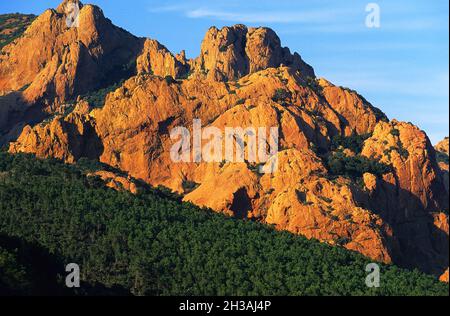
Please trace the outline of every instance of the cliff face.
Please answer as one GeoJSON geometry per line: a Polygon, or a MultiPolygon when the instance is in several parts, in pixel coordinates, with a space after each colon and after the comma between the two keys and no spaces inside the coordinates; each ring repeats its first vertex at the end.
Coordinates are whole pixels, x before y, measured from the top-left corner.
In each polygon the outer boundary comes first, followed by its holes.
{"type": "Polygon", "coordinates": [[[75,97],[97,88],[103,83],[105,84],[121,77],[123,67],[129,63],[139,51],[140,41],[129,33],[112,25],[110,21],[105,18],[100,8],[89,5],[84,6],[78,1],[73,2],[79,5],[78,27],[71,27],[67,22],[68,15],[66,7],[70,1],[65,1],[55,10],[48,10],[34,20],[21,37],[3,48],[0,58],[0,103],[9,103],[9,110],[4,113],[6,117],[0,125],[0,136],[4,136],[3,142],[15,137],[14,130],[23,122],[35,124],[50,114],[54,113],[60,109],[62,104],[75,97]],[[18,94],[15,100],[11,101],[10,93],[18,94]],[[6,97],[10,101],[3,101],[6,97]]]}
{"type": "Polygon", "coordinates": [[[440,168],[441,169],[441,173],[444,179],[444,183],[448,194],[449,190],[449,139],[447,136],[446,138],[439,142],[435,147],[437,156],[437,160],[440,168]]]}
{"type": "Polygon", "coordinates": [[[392,166],[392,172],[386,174],[372,184],[369,196],[369,207],[391,224],[400,243],[404,245],[398,260],[406,262],[404,258],[408,258],[409,264],[412,260],[415,265],[430,273],[443,273],[436,266],[444,267],[448,262],[448,223],[448,215],[439,212],[448,209],[448,192],[445,187],[444,179],[436,160],[436,154],[426,134],[410,123],[398,122],[394,120],[388,123],[384,122],[378,123],[371,137],[365,141],[362,154],[379,160],[392,166]],[[430,265],[430,261],[435,263],[430,265]]]}
{"type": "Polygon", "coordinates": [[[436,151],[441,152],[445,154],[449,155],[449,137],[445,137],[444,139],[437,144],[436,145],[435,147],[436,151]]]}
{"type": "Polygon", "coordinates": [[[79,1],[66,0],[55,10],[49,9],[33,21],[22,36],[3,48],[0,57],[0,100],[2,115],[0,122],[0,145],[18,136],[15,130],[23,128],[22,122],[34,124],[55,113],[61,112],[64,105],[73,102],[77,97],[118,82],[140,72],[153,72],[157,75],[171,75],[175,77],[187,71],[186,61],[182,60],[178,61],[165,47],[153,40],[140,39],[112,24],[103,14],[101,9],[92,5],[84,5],[79,1]],[[67,22],[71,16],[69,4],[76,4],[79,9],[76,25],[67,22]]]}
{"type": "MultiPolygon", "coordinates": [[[[291,232],[356,251],[381,262],[394,262],[407,267],[415,267],[440,276],[448,267],[448,216],[441,211],[448,209],[448,189],[434,149],[425,133],[411,124],[388,120],[384,114],[355,92],[332,84],[324,79],[316,79],[313,70],[299,56],[282,47],[276,34],[268,28],[253,28],[238,25],[221,29],[212,28],[206,33],[199,58],[187,61],[183,53],[174,56],[164,46],[151,39],[139,40],[116,28],[116,43],[135,43],[137,51],[125,56],[127,61],[134,55],[137,72],[107,96],[103,107],[94,109],[84,101],[78,100],[75,110],[67,115],[58,115],[49,122],[25,127],[17,141],[10,144],[9,151],[34,153],[40,157],[55,157],[70,162],[86,157],[104,162],[152,185],[163,185],[183,195],[185,200],[232,216],[260,221],[291,232]],[[265,164],[260,162],[174,162],[169,155],[173,142],[169,134],[176,126],[184,126],[192,133],[194,119],[200,119],[203,128],[214,127],[221,131],[228,127],[278,127],[279,137],[278,168],[274,173],[260,174],[258,167],[269,168],[275,156],[265,164]],[[389,166],[389,170],[378,174],[367,172],[358,180],[335,172],[329,161],[338,150],[342,152],[340,167],[353,157],[350,163],[375,162],[389,166]],[[358,135],[362,138],[361,151],[336,149],[333,140],[337,137],[354,137],[358,135]]],[[[100,62],[109,50],[94,30],[83,35],[73,30],[59,31],[77,38],[75,42],[100,69],[109,69],[100,62]]],[[[44,70],[46,82],[59,82],[53,86],[71,87],[54,94],[63,98],[79,94],[81,85],[88,85],[92,77],[79,83],[81,63],[77,63],[73,75],[60,77],[57,72],[32,67],[39,75],[44,70]]],[[[47,11],[37,21],[45,20],[54,30],[60,28],[63,18],[58,11],[47,11]]],[[[0,64],[0,74],[9,71],[14,74],[24,72],[20,62],[15,64],[4,56],[0,64]]],[[[18,42],[7,47],[9,51],[35,43],[36,34],[29,30],[18,42]]],[[[17,90],[26,80],[13,75],[12,80],[3,79],[3,89],[17,90]]],[[[25,98],[49,87],[34,78],[31,86],[22,93],[25,98]]],[[[115,187],[118,182],[134,191],[128,179],[102,174],[115,187]]],[[[103,19],[98,8],[83,6],[85,17],[103,19]]],[[[49,41],[50,52],[64,50],[57,35],[49,41]]],[[[0,110],[4,111],[13,102],[5,102],[6,95],[0,110]]],[[[50,63],[55,54],[49,52],[45,63],[50,63]]],[[[99,29],[113,27],[108,21],[99,29]]],[[[24,78],[33,78],[32,69],[24,78]]],[[[67,54],[80,51],[68,49],[67,54]]]]}
{"type": "Polygon", "coordinates": [[[137,58],[137,73],[149,73],[163,77],[169,76],[176,78],[186,76],[189,70],[188,62],[185,57],[184,52],[177,56],[173,56],[165,47],[155,40],[147,39],[143,43],[143,48],[140,54],[137,58]]]}
{"type": "Polygon", "coordinates": [[[315,77],[313,68],[304,62],[296,52],[293,56],[288,48],[282,48],[279,37],[271,29],[265,28],[248,28],[243,25],[237,25],[230,27],[225,27],[220,30],[215,27],[211,27],[206,34],[202,43],[200,56],[192,62],[195,72],[211,80],[225,81],[238,79],[246,75],[271,67],[288,66],[295,70],[299,70],[304,78],[309,77],[315,77]]]}
{"type": "Polygon", "coordinates": [[[78,27],[69,27],[66,20],[65,8],[62,3],[58,10],[47,10],[41,15],[28,27],[23,36],[13,43],[5,47],[0,58],[0,90],[2,94],[23,89],[23,97],[25,101],[32,103],[44,98],[50,101],[65,101],[74,96],[82,94],[94,88],[114,72],[116,68],[128,63],[139,48],[139,40],[130,34],[114,26],[103,15],[102,10],[95,6],[79,4],[81,8],[79,12],[78,27]]]}
{"type": "Polygon", "coordinates": [[[373,134],[364,144],[362,154],[367,157],[371,157],[393,166],[393,173],[386,175],[383,179],[386,192],[390,191],[388,187],[395,188],[395,198],[385,200],[389,203],[396,203],[393,205],[385,205],[385,209],[399,209],[400,217],[405,218],[413,216],[415,211],[420,210],[430,211],[444,209],[448,209],[448,200],[439,167],[436,160],[436,154],[434,149],[425,133],[410,123],[398,122],[394,120],[390,122],[380,122],[376,127],[373,134]]]}

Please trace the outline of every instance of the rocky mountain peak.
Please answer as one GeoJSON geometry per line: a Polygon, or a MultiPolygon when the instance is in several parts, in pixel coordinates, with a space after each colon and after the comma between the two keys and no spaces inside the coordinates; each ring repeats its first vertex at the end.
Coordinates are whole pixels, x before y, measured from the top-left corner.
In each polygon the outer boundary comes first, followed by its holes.
{"type": "Polygon", "coordinates": [[[47,10],[34,20],[26,30],[24,35],[3,48],[0,57],[0,94],[9,100],[13,100],[8,94],[16,95],[13,101],[8,101],[8,108],[5,119],[0,120],[0,134],[7,133],[18,129],[21,123],[37,123],[48,115],[59,111],[62,105],[78,96],[103,87],[110,85],[130,76],[135,73],[134,62],[141,49],[142,41],[124,30],[113,25],[103,14],[101,8],[91,5],[83,5],[79,2],[65,1],[55,10],[47,10]],[[76,14],[76,23],[67,17],[72,13],[66,13],[65,8],[70,3],[80,4],[81,8],[76,14]]]}
{"type": "Polygon", "coordinates": [[[95,159],[155,186],[162,185],[183,195],[185,200],[240,218],[251,218],[311,238],[357,251],[376,260],[397,263],[438,275],[448,269],[448,215],[440,211],[448,209],[448,188],[427,135],[414,125],[389,119],[355,91],[332,84],[325,79],[316,79],[314,71],[299,55],[282,46],[280,39],[271,28],[249,28],[240,24],[220,29],[212,27],[207,31],[198,58],[187,60],[184,52],[174,55],[156,40],[136,37],[111,23],[99,8],[91,5],[82,5],[78,18],[79,27],[68,27],[65,7],[74,1],[66,0],[56,10],[48,10],[34,21],[23,36],[2,49],[0,57],[0,143],[3,132],[12,130],[21,135],[8,147],[11,153],[32,153],[40,157],[55,157],[71,163],[81,158],[95,159]],[[192,129],[193,119],[199,119],[204,126],[223,130],[227,127],[277,127],[279,131],[279,172],[262,176],[257,170],[257,164],[216,162],[176,163],[170,157],[172,142],[168,132],[177,125],[192,129]],[[57,107],[77,98],[74,111],[66,114],[57,107]],[[94,106],[88,98],[106,88],[101,102],[94,106]],[[61,114],[45,122],[37,113],[42,110],[49,114],[61,114]]]}
{"type": "Polygon", "coordinates": [[[73,6],[77,6],[80,10],[83,6],[83,4],[81,1],[77,0],[63,0],[56,9],[56,12],[63,14],[67,14],[68,12],[72,10],[73,6]]]}
{"type": "Polygon", "coordinates": [[[439,142],[435,145],[435,149],[440,152],[445,153],[448,155],[449,155],[449,137],[445,137],[444,139],[439,142]]]}
{"type": "Polygon", "coordinates": [[[220,29],[212,26],[207,32],[202,43],[200,56],[194,62],[196,72],[202,73],[209,79],[220,81],[235,80],[252,73],[272,67],[287,66],[291,67],[299,71],[305,77],[315,77],[314,71],[312,67],[305,63],[297,53],[291,54],[290,50],[281,46],[281,41],[274,31],[269,28],[262,27],[254,28],[249,28],[242,24],[238,24],[233,26],[220,29]]]}

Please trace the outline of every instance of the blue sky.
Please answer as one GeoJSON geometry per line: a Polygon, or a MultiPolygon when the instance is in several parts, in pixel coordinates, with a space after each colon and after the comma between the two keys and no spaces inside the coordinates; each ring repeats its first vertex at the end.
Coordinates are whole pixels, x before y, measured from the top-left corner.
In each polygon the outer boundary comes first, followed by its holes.
{"type": "MultiPolygon", "coordinates": [[[[336,84],[349,87],[359,92],[374,105],[380,108],[391,118],[412,122],[427,132],[433,144],[449,134],[449,9],[447,0],[405,0],[365,1],[357,0],[335,1],[321,0],[309,1],[279,0],[275,1],[261,0],[211,0],[207,1],[195,0],[141,0],[129,1],[107,0],[89,0],[84,2],[99,5],[113,22],[136,35],[155,38],[174,52],[185,49],[189,58],[198,56],[201,41],[207,29],[213,25],[219,27],[241,23],[251,26],[268,26],[276,31],[284,45],[297,52],[314,67],[317,75],[326,78],[336,84]],[[365,27],[366,5],[371,2],[377,3],[381,10],[381,28],[369,28],[365,27]]],[[[0,13],[18,12],[39,14],[49,7],[57,7],[59,0],[18,0],[10,1],[0,0],[0,13]]]]}

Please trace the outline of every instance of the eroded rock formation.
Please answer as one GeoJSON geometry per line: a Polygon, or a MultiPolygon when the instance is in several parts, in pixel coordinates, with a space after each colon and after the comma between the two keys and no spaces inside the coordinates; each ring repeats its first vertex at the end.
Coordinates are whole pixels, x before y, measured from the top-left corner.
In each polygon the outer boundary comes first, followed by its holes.
{"type": "MultiPolygon", "coordinates": [[[[10,144],[9,151],[34,153],[40,157],[56,157],[72,163],[82,157],[97,159],[153,186],[163,185],[183,195],[184,200],[239,218],[260,221],[291,232],[357,251],[376,260],[388,263],[394,262],[406,267],[416,267],[439,276],[448,268],[448,217],[443,211],[448,209],[448,188],[436,158],[436,153],[425,133],[411,124],[388,119],[384,114],[355,92],[332,84],[324,79],[316,79],[313,70],[299,56],[282,47],[276,34],[268,28],[253,28],[238,25],[221,29],[212,28],[206,33],[199,58],[187,61],[183,52],[175,57],[164,46],[151,39],[137,39],[121,30],[113,28],[114,40],[108,39],[108,45],[118,42],[136,45],[136,51],[127,51],[125,60],[113,59],[122,64],[133,55],[137,72],[107,96],[103,107],[94,109],[80,98],[74,111],[67,115],[63,114],[33,127],[26,125],[17,141],[10,144]],[[275,173],[260,174],[261,162],[174,162],[169,155],[173,142],[169,134],[176,126],[184,126],[192,133],[194,119],[200,119],[203,127],[214,127],[221,131],[228,127],[278,127],[279,137],[278,168],[275,173]],[[367,135],[360,154],[348,149],[342,151],[346,157],[361,156],[391,166],[390,171],[382,175],[365,173],[359,183],[344,177],[330,174],[326,163],[334,136],[350,136],[367,135]]],[[[21,62],[2,57],[0,61],[0,73],[12,72],[11,82],[0,75],[0,90],[19,90],[22,84],[32,83],[21,95],[27,101],[47,90],[62,98],[84,91],[94,79],[88,72],[91,66],[106,71],[112,61],[102,63],[111,46],[104,46],[101,29],[114,27],[105,21],[97,7],[83,6],[81,23],[97,26],[89,32],[63,30],[63,16],[60,10],[46,12],[36,21],[46,27],[54,24],[53,32],[60,35],[52,37],[38,56],[43,62],[34,65],[22,75],[21,62]],[[61,77],[56,66],[51,68],[52,59],[63,58],[70,65],[61,77]],[[85,58],[82,65],[88,65],[85,74],[79,60],[82,52],[85,58]],[[78,84],[79,75],[90,79],[78,84]]],[[[6,52],[36,45],[35,39],[40,37],[33,24],[22,39],[7,48],[6,52]]],[[[99,174],[111,187],[135,189],[129,179],[111,174],[99,174]]],[[[0,113],[8,112],[3,104],[0,113]]]]}
{"type": "Polygon", "coordinates": [[[290,49],[281,47],[281,41],[274,31],[268,28],[248,28],[243,25],[237,25],[230,27],[225,27],[219,30],[215,27],[211,27],[206,34],[202,43],[200,56],[192,62],[194,71],[209,79],[222,81],[235,80],[252,73],[272,67],[287,66],[299,71],[305,77],[315,77],[313,68],[304,62],[297,53],[291,54],[290,49]]]}

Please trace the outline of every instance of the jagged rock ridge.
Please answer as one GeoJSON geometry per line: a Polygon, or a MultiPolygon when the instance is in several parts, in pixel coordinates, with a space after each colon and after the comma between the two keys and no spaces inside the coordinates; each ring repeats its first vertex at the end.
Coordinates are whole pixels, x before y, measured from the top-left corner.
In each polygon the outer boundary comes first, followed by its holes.
{"type": "Polygon", "coordinates": [[[279,38],[274,31],[268,28],[248,28],[243,25],[237,25],[230,27],[225,27],[220,30],[215,27],[211,27],[206,34],[202,43],[200,56],[192,62],[193,68],[197,73],[202,74],[209,79],[222,81],[235,80],[252,73],[272,67],[287,66],[300,71],[304,77],[315,77],[314,71],[312,67],[305,63],[297,53],[292,55],[289,49],[281,47],[281,43],[279,38]]]}
{"type": "MultiPolygon", "coordinates": [[[[425,133],[411,124],[388,120],[384,114],[355,92],[332,84],[324,79],[316,79],[313,69],[301,60],[300,56],[282,47],[276,34],[268,28],[253,28],[238,25],[221,29],[211,28],[204,39],[200,56],[193,60],[186,60],[184,53],[175,56],[155,40],[135,38],[121,30],[116,31],[137,46],[129,55],[136,60],[135,76],[128,79],[116,90],[107,95],[103,109],[92,109],[83,101],[79,101],[74,111],[67,116],[59,115],[49,123],[25,127],[17,141],[10,144],[10,151],[34,153],[40,157],[53,157],[73,162],[82,157],[100,160],[152,185],[163,185],[184,195],[185,200],[234,216],[261,221],[292,232],[357,251],[376,260],[397,263],[407,267],[417,267],[426,272],[441,275],[448,267],[448,216],[441,211],[448,209],[448,190],[445,186],[445,178],[436,160],[436,153],[425,133]],[[254,165],[247,163],[174,163],[170,158],[171,139],[168,132],[177,125],[192,128],[193,119],[201,119],[204,126],[214,126],[222,130],[228,126],[278,126],[280,135],[279,170],[273,174],[259,175],[254,165]],[[345,149],[344,155],[365,157],[391,166],[391,170],[381,175],[365,173],[359,185],[342,176],[332,176],[325,160],[333,154],[332,141],[335,136],[349,136],[368,135],[359,154],[345,149]]],[[[34,41],[27,35],[5,49],[11,52],[34,41]]],[[[0,60],[0,71],[20,72],[20,66],[13,66],[6,60],[0,60]]],[[[83,6],[82,11],[99,13],[89,15],[104,19],[94,6],[83,6]]],[[[37,80],[23,92],[24,97],[41,86],[37,80]]],[[[58,72],[47,73],[50,81],[59,81],[58,72]]],[[[62,23],[63,14],[56,19],[43,19],[49,23],[62,23]]],[[[21,85],[13,82],[3,84],[13,90],[21,85]]],[[[77,76],[68,80],[76,87],[77,76]]],[[[69,95],[76,96],[77,90],[69,90],[69,95]]],[[[103,49],[94,51],[102,58],[103,49]]],[[[66,93],[53,95],[66,98],[66,93]]],[[[112,26],[104,21],[96,24],[112,26]]],[[[73,30],[59,30],[64,34],[73,30]]]]}

